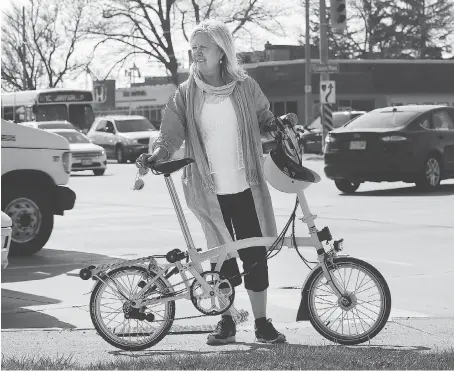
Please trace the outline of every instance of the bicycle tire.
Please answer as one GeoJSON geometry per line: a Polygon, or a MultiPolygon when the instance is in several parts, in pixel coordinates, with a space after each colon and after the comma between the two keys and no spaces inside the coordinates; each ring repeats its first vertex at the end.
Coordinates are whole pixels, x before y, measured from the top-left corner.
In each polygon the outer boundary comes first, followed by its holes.
{"type": "MultiPolygon", "coordinates": [[[[165,337],[169,331],[173,323],[175,315],[175,301],[170,301],[163,303],[165,307],[162,327],[159,331],[155,332],[143,342],[137,343],[129,343],[125,340],[120,339],[120,337],[113,332],[108,330],[101,322],[101,318],[98,305],[101,299],[99,297],[107,286],[104,282],[98,281],[92,292],[90,300],[90,314],[92,322],[97,332],[105,341],[119,349],[131,351],[137,351],[146,349],[155,345],[165,337]]],[[[121,267],[113,270],[107,274],[111,278],[123,272],[137,273],[141,277],[147,276],[151,278],[157,275],[153,272],[149,271],[143,267],[137,266],[130,266],[128,267],[121,267]]],[[[173,292],[173,287],[164,280],[160,278],[155,282],[155,287],[166,292],[173,292]]],[[[124,300],[122,307],[127,300],[124,300]]]]}
{"type": "MultiPolygon", "coordinates": [[[[318,267],[309,284],[309,294],[308,301],[309,319],[313,327],[324,337],[330,341],[344,345],[354,345],[363,343],[375,337],[383,328],[386,324],[390,315],[391,305],[391,294],[387,282],[379,271],[367,262],[351,257],[338,257],[333,259],[333,263],[327,267],[332,274],[341,267],[351,266],[352,267],[359,267],[361,271],[367,273],[377,285],[380,296],[380,309],[379,314],[373,324],[368,330],[356,335],[348,334],[345,335],[336,333],[329,328],[330,320],[326,324],[315,309],[316,299],[316,285],[324,279],[325,280],[322,268],[318,267]]],[[[344,312],[353,311],[355,307],[345,311],[338,302],[339,307],[342,311],[342,327],[344,324],[344,312]]],[[[354,317],[353,322],[356,329],[359,328],[354,317]]],[[[347,313],[347,318],[349,321],[349,316],[347,313]]],[[[359,324],[364,328],[362,323],[359,324]]],[[[333,291],[328,287],[329,290],[333,291]]]]}

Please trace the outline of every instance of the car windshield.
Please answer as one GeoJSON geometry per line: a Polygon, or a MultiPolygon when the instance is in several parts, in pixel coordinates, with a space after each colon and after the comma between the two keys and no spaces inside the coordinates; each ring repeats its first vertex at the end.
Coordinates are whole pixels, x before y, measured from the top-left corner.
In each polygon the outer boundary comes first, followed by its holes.
{"type": "Polygon", "coordinates": [[[69,143],[90,143],[90,142],[84,135],[79,132],[57,132],[59,131],[55,132],[55,133],[66,138],[67,139],[69,143]]]}
{"type": "Polygon", "coordinates": [[[144,118],[145,119],[140,119],[120,120],[116,120],[116,125],[119,132],[128,132],[151,131],[157,131],[157,130],[148,120],[144,118]]]}
{"type": "Polygon", "coordinates": [[[420,114],[420,112],[408,111],[394,111],[388,110],[386,111],[372,111],[365,114],[359,117],[352,121],[348,124],[348,128],[354,129],[355,128],[391,128],[400,127],[406,124],[410,120],[420,114]]]}
{"type": "Polygon", "coordinates": [[[39,123],[38,126],[41,129],[75,129],[75,127],[70,123],[60,123],[54,122],[56,123],[39,123]]]}

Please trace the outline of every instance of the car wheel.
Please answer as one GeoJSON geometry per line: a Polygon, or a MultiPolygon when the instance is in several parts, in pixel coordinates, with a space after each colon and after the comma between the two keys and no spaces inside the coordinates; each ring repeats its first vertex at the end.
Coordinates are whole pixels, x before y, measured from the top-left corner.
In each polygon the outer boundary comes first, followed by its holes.
{"type": "Polygon", "coordinates": [[[94,175],[96,176],[100,176],[104,175],[105,171],[105,169],[95,169],[97,170],[93,170],[94,175]]]}
{"type": "Polygon", "coordinates": [[[335,184],[338,189],[344,193],[349,194],[354,193],[359,187],[360,186],[360,182],[356,182],[345,179],[340,179],[342,180],[335,180],[335,184]]]}
{"type": "Polygon", "coordinates": [[[53,228],[54,216],[52,211],[49,205],[51,201],[46,197],[46,193],[36,189],[30,189],[19,187],[14,189],[2,190],[2,210],[11,218],[13,223],[11,241],[10,254],[14,256],[27,256],[32,255],[41,250],[47,242],[50,237],[53,228]]]}
{"type": "Polygon", "coordinates": [[[122,146],[117,146],[116,149],[116,158],[118,163],[125,163],[127,162],[127,158],[126,160],[124,150],[122,146]]]}
{"type": "Polygon", "coordinates": [[[423,172],[420,177],[420,178],[416,183],[417,187],[424,190],[433,190],[437,189],[440,185],[442,172],[440,161],[438,156],[431,154],[426,160],[423,172]]]}

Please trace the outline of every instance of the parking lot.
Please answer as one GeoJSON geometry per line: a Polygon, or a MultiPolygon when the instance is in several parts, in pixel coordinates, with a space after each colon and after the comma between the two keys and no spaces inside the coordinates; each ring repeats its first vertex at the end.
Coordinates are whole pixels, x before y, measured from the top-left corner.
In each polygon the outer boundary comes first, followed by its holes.
{"type": "MultiPolygon", "coordinates": [[[[76,206],[63,217],[56,217],[54,232],[45,248],[35,256],[24,258],[10,258],[10,264],[2,273],[2,328],[45,328],[49,327],[80,328],[92,327],[88,311],[89,295],[93,281],[82,281],[78,275],[80,268],[115,258],[128,259],[155,254],[163,254],[174,248],[184,249],[184,242],[163,178],[149,174],[145,179],[145,188],[141,191],[132,191],[136,170],[134,165],[109,162],[105,175],[96,177],[89,171],[73,174],[68,185],[77,193],[76,206]]],[[[432,193],[419,193],[412,184],[398,183],[365,183],[352,195],[342,195],[323,173],[323,160],[306,159],[305,165],[318,172],[323,178],[321,182],[309,188],[306,193],[312,213],[318,215],[315,222],[319,230],[328,225],[334,238],[345,238],[345,252],[369,262],[378,268],[387,280],[392,294],[392,317],[449,317],[454,313],[454,300],[449,283],[454,280],[454,270],[452,266],[454,233],[454,181],[444,181],[439,191],[432,193]]],[[[303,283],[309,271],[293,250],[285,249],[270,261],[270,287],[268,316],[279,322],[290,322],[295,320],[300,294],[298,289],[303,283]]],[[[272,189],[272,197],[279,229],[284,226],[294,205],[295,196],[281,193],[272,189]]],[[[179,172],[173,176],[196,245],[205,248],[205,242],[200,225],[186,207],[183,197],[179,172]]],[[[196,315],[197,311],[186,301],[177,303],[177,317],[196,315]]],[[[237,307],[250,310],[245,290],[240,288],[237,298],[237,307]]],[[[301,251],[310,261],[315,259],[315,251],[302,247],[301,251]]],[[[298,221],[297,234],[308,235],[305,225],[298,221]]],[[[214,323],[214,319],[207,318],[207,323],[214,323]]]]}

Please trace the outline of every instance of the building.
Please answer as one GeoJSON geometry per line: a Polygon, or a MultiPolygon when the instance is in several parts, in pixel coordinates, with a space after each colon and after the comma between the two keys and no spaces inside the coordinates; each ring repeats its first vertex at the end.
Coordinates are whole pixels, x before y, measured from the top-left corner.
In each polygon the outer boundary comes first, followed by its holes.
{"type": "MultiPolygon", "coordinates": [[[[356,109],[368,111],[372,109],[391,105],[414,104],[439,104],[454,105],[454,59],[447,60],[330,60],[330,64],[338,64],[340,72],[330,74],[330,79],[336,81],[336,103],[332,110],[356,109]]],[[[246,62],[255,60],[255,63],[244,63],[245,69],[259,84],[270,102],[272,111],[276,115],[293,112],[299,116],[301,123],[305,115],[305,69],[304,46],[279,46],[266,44],[264,52],[241,53],[240,57],[246,62]]],[[[115,112],[120,113],[142,114],[159,126],[161,118],[161,112],[171,94],[176,90],[168,77],[150,77],[140,84],[135,84],[130,88],[115,89],[115,112]]],[[[312,105],[309,109],[310,117],[314,118],[319,115],[319,92],[320,74],[313,73],[311,81],[312,91],[312,105]]],[[[180,81],[184,81],[188,75],[188,70],[181,70],[180,81]]],[[[311,46],[311,55],[317,54],[318,50],[311,46]]],[[[319,59],[312,59],[311,64],[319,63],[319,59]]],[[[97,114],[104,114],[99,109],[97,114]]]]}

